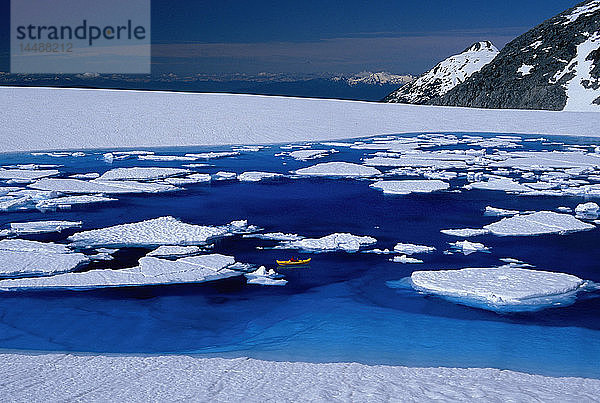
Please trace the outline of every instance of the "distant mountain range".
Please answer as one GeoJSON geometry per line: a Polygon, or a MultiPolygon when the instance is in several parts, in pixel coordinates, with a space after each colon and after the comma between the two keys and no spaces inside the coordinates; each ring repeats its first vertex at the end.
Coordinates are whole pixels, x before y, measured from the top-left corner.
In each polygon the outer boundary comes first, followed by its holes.
{"type": "Polygon", "coordinates": [[[494,55],[493,47],[488,41],[476,44],[464,52],[445,60],[413,82],[404,86],[385,97],[383,101],[409,103],[491,108],[537,109],[585,111],[600,111],[600,0],[586,0],[535,27],[506,45],[501,51],[494,55]],[[474,63],[475,57],[479,59],[479,63],[474,63]]]}
{"type": "Polygon", "coordinates": [[[171,73],[155,75],[136,75],[87,73],[71,75],[17,74],[0,73],[0,85],[75,87],[96,88],[110,88],[205,92],[223,92],[274,95],[378,101],[394,89],[415,79],[415,76],[392,74],[388,72],[363,72],[355,74],[297,74],[264,72],[256,74],[233,73],[215,74],[179,74],[171,73]]]}

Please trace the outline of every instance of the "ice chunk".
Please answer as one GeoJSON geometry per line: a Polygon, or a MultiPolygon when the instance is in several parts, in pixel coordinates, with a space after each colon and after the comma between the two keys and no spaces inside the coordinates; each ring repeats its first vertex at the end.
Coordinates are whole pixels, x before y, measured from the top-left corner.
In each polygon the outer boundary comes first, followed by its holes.
{"type": "Polygon", "coordinates": [[[153,193],[166,192],[180,190],[180,188],[168,184],[148,183],[122,180],[116,181],[101,180],[97,179],[90,181],[85,181],[77,179],[42,179],[30,185],[31,188],[36,189],[62,192],[63,193],[104,193],[108,194],[131,193],[153,193]]]}
{"type": "Polygon", "coordinates": [[[237,176],[238,180],[242,181],[257,182],[266,179],[271,179],[283,176],[282,174],[269,172],[249,171],[241,174],[237,176]]]}
{"type": "Polygon", "coordinates": [[[137,157],[139,160],[160,161],[158,162],[167,161],[194,161],[198,159],[199,158],[189,155],[182,156],[170,155],[140,155],[137,157]]]}
{"type": "Polygon", "coordinates": [[[477,306],[493,310],[522,310],[537,309],[563,301],[565,297],[579,289],[585,283],[581,278],[568,274],[504,266],[496,268],[467,268],[458,270],[416,271],[412,273],[411,278],[413,287],[418,290],[451,298],[457,302],[463,304],[477,306]]]}
{"type": "Polygon", "coordinates": [[[278,274],[272,269],[267,270],[264,266],[260,266],[258,269],[250,273],[245,273],[244,275],[247,279],[247,284],[273,285],[279,285],[281,286],[287,284],[287,280],[281,278],[277,278],[278,274]]]}
{"type": "Polygon", "coordinates": [[[182,185],[199,183],[210,182],[212,177],[208,174],[196,173],[197,174],[192,174],[185,177],[176,177],[166,178],[161,181],[173,185],[177,186],[182,185]]]}
{"type": "Polygon", "coordinates": [[[109,180],[146,180],[159,179],[190,173],[188,169],[172,168],[148,167],[133,167],[131,168],[118,168],[110,170],[101,175],[99,179],[104,181],[109,180]]]}
{"type": "Polygon", "coordinates": [[[403,254],[408,255],[423,253],[430,253],[432,252],[437,248],[423,245],[418,245],[407,243],[397,243],[394,248],[394,252],[403,254]]]}
{"type": "Polygon", "coordinates": [[[412,193],[426,193],[449,189],[449,183],[439,180],[393,180],[391,181],[377,181],[369,186],[382,191],[386,194],[397,194],[404,195],[412,193]]]}
{"type": "Polygon", "coordinates": [[[597,203],[591,202],[580,204],[575,208],[576,215],[581,218],[594,219],[598,217],[600,208],[597,203]]]}
{"type": "Polygon", "coordinates": [[[29,222],[10,223],[10,227],[12,232],[18,235],[27,234],[43,233],[54,232],[60,232],[64,230],[64,229],[80,227],[82,225],[82,221],[33,221],[29,222]]]}
{"type": "Polygon", "coordinates": [[[181,246],[165,245],[161,245],[156,249],[148,253],[146,256],[165,257],[170,257],[183,256],[195,254],[200,252],[202,250],[197,246],[181,246]]]}
{"type": "Polygon", "coordinates": [[[239,152],[235,151],[229,151],[227,152],[212,152],[202,153],[190,154],[186,154],[186,156],[191,157],[193,157],[197,159],[216,159],[220,158],[236,156],[240,154],[239,152]]]}
{"type": "Polygon", "coordinates": [[[482,227],[495,235],[504,236],[522,236],[544,234],[565,234],[573,232],[589,230],[595,228],[595,226],[581,221],[570,215],[547,211],[541,211],[535,213],[504,218],[497,222],[482,227]]]}
{"type": "Polygon", "coordinates": [[[68,176],[71,178],[80,179],[95,179],[99,177],[101,175],[97,173],[86,173],[84,174],[76,174],[68,176]]]}
{"type": "Polygon", "coordinates": [[[588,154],[580,152],[572,152],[556,151],[548,152],[520,151],[508,153],[503,161],[494,162],[490,165],[496,167],[521,168],[528,170],[532,169],[549,168],[574,168],[581,167],[592,168],[600,165],[600,155],[588,154]]]}
{"type": "Polygon", "coordinates": [[[110,227],[80,232],[67,238],[77,246],[147,246],[170,245],[196,245],[205,243],[213,238],[223,236],[230,232],[229,228],[196,225],[184,223],[173,217],[167,216],[139,222],[117,225],[110,227]]]}
{"type": "Polygon", "coordinates": [[[322,158],[331,154],[337,152],[337,151],[333,149],[329,150],[317,149],[312,149],[310,150],[299,150],[290,152],[288,155],[293,158],[297,160],[305,161],[313,159],[322,158]]]}
{"type": "Polygon", "coordinates": [[[235,172],[219,171],[214,175],[214,179],[218,181],[221,180],[232,180],[236,179],[237,175],[235,172]]]}
{"type": "Polygon", "coordinates": [[[305,237],[295,234],[288,234],[280,232],[273,233],[255,234],[244,235],[244,237],[258,238],[267,240],[288,241],[302,240],[305,237]]]}
{"type": "Polygon", "coordinates": [[[469,237],[481,235],[488,234],[490,231],[486,229],[478,229],[465,228],[461,229],[448,229],[440,230],[441,233],[452,236],[461,237],[469,237]]]}
{"type": "Polygon", "coordinates": [[[483,213],[487,216],[511,216],[515,215],[519,213],[519,211],[515,210],[510,210],[492,207],[488,205],[485,209],[485,213],[483,213]]]}
{"type": "Polygon", "coordinates": [[[298,249],[310,252],[326,252],[339,250],[349,252],[357,252],[361,246],[374,244],[378,241],[375,238],[367,236],[358,236],[347,233],[335,233],[319,238],[309,238],[281,243],[282,244],[276,248],[287,249],[298,249]]]}
{"type": "Polygon", "coordinates": [[[493,178],[489,180],[484,182],[475,182],[465,186],[466,189],[494,190],[509,192],[527,192],[532,190],[526,186],[521,184],[514,180],[509,178],[493,178]]]}
{"type": "Polygon", "coordinates": [[[411,264],[423,263],[423,261],[419,259],[414,258],[404,255],[400,255],[402,256],[396,256],[389,260],[396,263],[411,264]]]}
{"type": "Polygon", "coordinates": [[[465,240],[463,241],[458,241],[453,243],[449,243],[453,249],[467,255],[477,252],[482,251],[487,251],[488,249],[484,244],[480,243],[472,242],[465,240]]]}
{"type": "Polygon", "coordinates": [[[74,253],[64,245],[15,239],[11,240],[3,239],[0,243],[0,276],[6,277],[25,276],[50,275],[56,273],[65,272],[73,270],[83,263],[89,261],[88,257],[80,253],[74,253]]]}
{"type": "Polygon", "coordinates": [[[100,196],[79,195],[81,196],[68,196],[49,199],[40,201],[35,204],[35,208],[41,211],[60,209],[66,209],[71,208],[72,205],[98,203],[103,202],[116,201],[117,199],[100,196]]]}
{"type": "Polygon", "coordinates": [[[381,173],[378,169],[357,164],[345,162],[327,162],[296,170],[295,173],[304,176],[320,176],[343,177],[370,177],[380,175],[381,173]]]}
{"type": "Polygon", "coordinates": [[[7,179],[29,181],[33,181],[38,179],[56,175],[59,174],[59,171],[54,169],[48,170],[34,170],[12,169],[0,169],[0,179],[7,179]]]}
{"type": "Polygon", "coordinates": [[[562,206],[559,207],[558,206],[556,210],[562,213],[570,213],[574,210],[571,209],[573,208],[562,206]]]}
{"type": "Polygon", "coordinates": [[[236,261],[233,257],[217,254],[184,258],[173,261],[151,257],[144,257],[139,260],[139,266],[134,268],[115,270],[110,269],[98,270],[92,270],[85,272],[61,274],[49,277],[37,278],[24,278],[8,280],[0,280],[0,289],[5,290],[30,289],[65,289],[82,290],[109,287],[122,287],[207,282],[240,275],[238,271],[226,269],[236,261]]]}

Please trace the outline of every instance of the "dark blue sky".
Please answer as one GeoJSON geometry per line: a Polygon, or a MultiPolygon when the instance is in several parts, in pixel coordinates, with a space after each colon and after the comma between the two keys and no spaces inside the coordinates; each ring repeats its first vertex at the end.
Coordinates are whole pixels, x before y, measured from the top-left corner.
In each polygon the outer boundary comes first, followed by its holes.
{"type": "MultiPolygon", "coordinates": [[[[461,51],[475,41],[489,39],[500,48],[510,40],[548,18],[576,4],[575,0],[530,0],[478,1],[456,0],[385,1],[374,0],[320,1],[308,0],[291,2],[279,1],[189,1],[153,0],[152,8],[153,72],[160,72],[285,72],[355,72],[363,70],[386,70],[398,73],[419,73],[447,56],[461,51]]],[[[9,0],[0,0],[1,9],[0,40],[0,71],[8,71],[9,23],[9,0]]]]}

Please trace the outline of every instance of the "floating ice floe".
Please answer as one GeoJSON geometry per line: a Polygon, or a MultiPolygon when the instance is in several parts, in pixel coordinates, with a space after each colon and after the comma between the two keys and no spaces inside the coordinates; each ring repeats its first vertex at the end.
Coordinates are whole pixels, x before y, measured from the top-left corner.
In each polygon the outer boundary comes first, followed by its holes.
{"type": "Polygon", "coordinates": [[[240,153],[236,151],[228,151],[226,152],[212,152],[202,153],[186,154],[186,156],[191,157],[193,157],[197,159],[215,159],[236,156],[240,154],[240,153]]]}
{"type": "Polygon", "coordinates": [[[60,173],[59,171],[54,169],[46,170],[36,170],[14,169],[0,169],[0,180],[11,180],[17,182],[21,181],[26,182],[30,182],[39,179],[47,177],[56,175],[60,173]]]}
{"type": "Polygon", "coordinates": [[[429,253],[433,252],[437,248],[433,247],[424,245],[418,245],[407,243],[399,243],[394,246],[394,252],[399,253],[406,255],[418,254],[423,253],[429,253]]]}
{"type": "Polygon", "coordinates": [[[310,150],[298,150],[289,152],[289,156],[297,160],[304,161],[309,161],[307,160],[322,158],[332,154],[338,152],[337,150],[333,149],[328,150],[318,149],[312,149],[310,150]]]}
{"type": "Polygon", "coordinates": [[[472,156],[461,156],[457,154],[452,154],[448,159],[443,155],[436,155],[432,153],[423,154],[407,155],[399,157],[392,157],[378,156],[364,160],[365,165],[372,166],[397,167],[419,167],[441,169],[458,169],[467,167],[466,161],[474,159],[472,156]]]}
{"type": "Polygon", "coordinates": [[[184,223],[173,217],[167,216],[134,223],[123,224],[77,233],[67,238],[77,246],[95,247],[100,246],[145,246],[176,245],[180,246],[193,245],[201,245],[214,238],[233,233],[241,232],[248,226],[244,221],[234,222],[226,226],[217,227],[196,225],[184,223]]]}
{"type": "Polygon", "coordinates": [[[482,228],[488,231],[495,235],[504,236],[522,236],[546,234],[567,234],[573,232],[584,231],[594,229],[594,225],[583,222],[570,215],[547,211],[541,211],[535,213],[504,218],[497,222],[486,225],[482,228]]]}
{"type": "Polygon", "coordinates": [[[168,155],[139,155],[137,158],[140,160],[144,160],[161,162],[168,161],[194,161],[198,159],[197,157],[185,155],[186,156],[168,155]]]}
{"type": "Polygon", "coordinates": [[[380,190],[386,194],[406,195],[412,193],[427,193],[449,189],[449,183],[439,180],[393,180],[385,181],[378,181],[370,185],[370,187],[380,190]]]}
{"type": "Polygon", "coordinates": [[[117,199],[100,196],[80,195],[78,196],[67,196],[48,199],[39,201],[35,204],[35,208],[41,211],[53,210],[60,209],[68,209],[75,205],[84,204],[101,203],[105,202],[116,201],[117,199]]]}
{"type": "Polygon", "coordinates": [[[334,251],[357,252],[362,246],[374,244],[378,241],[375,238],[367,236],[358,236],[347,233],[335,233],[319,238],[308,238],[292,241],[284,242],[275,248],[282,249],[299,249],[308,252],[327,252],[334,251]]]}
{"type": "Polygon", "coordinates": [[[244,237],[262,239],[266,240],[285,241],[294,241],[303,239],[305,238],[301,236],[296,234],[288,234],[280,232],[274,232],[276,233],[252,234],[244,235],[244,237]]]}
{"type": "Polygon", "coordinates": [[[177,186],[191,184],[210,182],[212,180],[210,174],[197,173],[193,174],[183,177],[171,177],[163,179],[162,182],[167,183],[171,185],[177,186]]]}
{"type": "Polygon", "coordinates": [[[275,285],[282,286],[287,284],[287,280],[281,278],[277,278],[278,274],[272,269],[267,270],[264,266],[260,266],[258,269],[252,272],[243,274],[245,275],[248,284],[271,285],[275,285]]]}
{"type": "Polygon", "coordinates": [[[235,264],[234,257],[216,254],[181,258],[175,261],[162,259],[154,257],[142,257],[139,261],[139,266],[133,268],[114,270],[110,269],[92,270],[85,272],[59,274],[49,277],[12,279],[8,280],[0,280],[0,289],[5,291],[23,289],[64,289],[81,290],[111,287],[124,287],[207,282],[241,275],[238,271],[230,270],[226,267],[235,264]]]}
{"type": "Polygon", "coordinates": [[[519,168],[528,170],[546,168],[578,168],[576,167],[592,168],[600,166],[600,155],[594,154],[587,154],[582,152],[546,151],[542,152],[528,151],[519,151],[506,154],[505,160],[494,162],[490,165],[496,167],[519,168]]]}
{"type": "Polygon", "coordinates": [[[574,210],[572,208],[564,206],[560,206],[559,208],[558,206],[556,210],[562,213],[570,213],[574,210]]]}
{"type": "Polygon", "coordinates": [[[461,237],[469,237],[481,235],[488,234],[490,231],[486,229],[478,229],[465,228],[461,229],[448,229],[440,230],[441,233],[452,236],[461,237]]]}
{"type": "Polygon", "coordinates": [[[69,176],[69,178],[80,179],[95,179],[99,177],[100,175],[99,173],[95,173],[91,172],[93,173],[78,174],[74,174],[69,176]]]}
{"type": "Polygon", "coordinates": [[[128,180],[116,180],[112,181],[95,179],[96,180],[86,181],[77,179],[45,178],[28,185],[30,188],[65,193],[104,193],[109,194],[132,193],[154,193],[167,192],[181,190],[181,188],[167,184],[151,183],[147,183],[128,180]]]}
{"type": "Polygon", "coordinates": [[[294,174],[305,176],[317,176],[340,177],[372,177],[382,174],[378,169],[357,164],[345,162],[327,162],[296,170],[294,174]]]}
{"type": "Polygon", "coordinates": [[[156,249],[148,253],[146,256],[161,257],[169,257],[186,256],[196,254],[203,250],[197,246],[187,246],[165,245],[161,245],[156,249]]]}
{"type": "Polygon", "coordinates": [[[81,253],[75,253],[64,245],[16,239],[5,239],[0,241],[0,276],[5,277],[30,276],[49,275],[73,270],[89,260],[87,256],[81,253]]]}
{"type": "Polygon", "coordinates": [[[465,240],[463,241],[458,241],[453,243],[449,243],[453,250],[463,253],[464,255],[468,255],[477,252],[490,250],[484,244],[480,243],[472,242],[465,240]]]}
{"type": "Polygon", "coordinates": [[[20,222],[10,224],[10,231],[16,235],[33,234],[39,233],[60,232],[66,229],[81,227],[82,223],[81,221],[61,221],[58,220],[54,221],[42,221],[20,222]]]}
{"type": "Polygon", "coordinates": [[[485,209],[484,215],[489,216],[512,216],[520,213],[516,210],[510,210],[492,207],[488,205],[485,209]]]}
{"type": "Polygon", "coordinates": [[[456,270],[418,271],[413,272],[411,276],[412,286],[417,290],[446,297],[457,303],[497,311],[510,311],[535,310],[551,306],[566,305],[573,302],[574,294],[586,283],[581,279],[570,274],[519,268],[506,265],[501,267],[485,268],[468,268],[456,270]]]}
{"type": "Polygon", "coordinates": [[[275,178],[283,176],[282,174],[269,172],[252,171],[248,171],[241,174],[237,176],[238,181],[258,182],[262,180],[275,178]]]}
{"type": "Polygon", "coordinates": [[[597,203],[591,202],[580,204],[575,208],[575,212],[578,217],[586,219],[593,219],[598,218],[600,208],[597,203]]]}
{"type": "Polygon", "coordinates": [[[224,180],[234,180],[237,178],[237,174],[235,172],[219,171],[214,175],[213,179],[217,181],[224,180]]]}
{"type": "Polygon", "coordinates": [[[148,180],[159,179],[191,173],[186,169],[174,168],[152,167],[133,167],[131,168],[116,168],[108,171],[101,175],[99,179],[104,181],[127,180],[148,180]]]}
{"type": "Polygon", "coordinates": [[[360,251],[363,253],[382,254],[392,254],[396,253],[395,251],[387,249],[388,248],[384,249],[375,248],[375,249],[360,251]]]}
{"type": "Polygon", "coordinates": [[[399,256],[396,256],[389,260],[396,263],[410,264],[414,264],[423,263],[423,261],[422,260],[407,256],[408,255],[403,255],[399,256]]]}
{"type": "Polygon", "coordinates": [[[528,192],[532,190],[532,189],[512,179],[508,178],[494,178],[487,181],[481,182],[475,182],[464,186],[465,189],[494,190],[498,191],[513,192],[528,192]]]}

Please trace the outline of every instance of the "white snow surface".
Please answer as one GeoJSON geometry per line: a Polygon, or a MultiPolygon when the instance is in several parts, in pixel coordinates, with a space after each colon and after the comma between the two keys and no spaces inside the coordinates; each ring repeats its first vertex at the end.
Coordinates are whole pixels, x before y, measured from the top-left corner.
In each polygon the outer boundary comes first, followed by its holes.
{"type": "Polygon", "coordinates": [[[564,16],[565,20],[562,25],[567,25],[571,23],[576,21],[580,16],[588,15],[600,10],[600,0],[594,0],[586,3],[574,9],[574,11],[568,15],[564,16]]]}
{"type": "Polygon", "coordinates": [[[489,250],[484,244],[475,242],[471,242],[467,240],[459,241],[450,244],[453,249],[462,253],[465,255],[468,255],[476,252],[489,250]]]}
{"type": "Polygon", "coordinates": [[[597,115],[588,113],[518,110],[497,110],[376,103],[352,101],[245,95],[177,93],[153,91],[1,87],[0,94],[3,104],[0,113],[0,152],[89,148],[106,149],[144,147],[239,144],[261,144],[281,142],[322,141],[387,134],[419,132],[507,132],[525,134],[548,134],[598,136],[597,115]]]}
{"type": "Polygon", "coordinates": [[[371,184],[370,187],[380,190],[386,194],[393,194],[406,195],[412,193],[427,193],[449,189],[449,183],[435,179],[432,180],[401,180],[379,181],[371,184]]]}
{"type": "Polygon", "coordinates": [[[463,237],[469,237],[481,235],[488,234],[490,231],[486,229],[478,229],[465,228],[461,229],[448,229],[440,230],[441,233],[452,236],[463,237]]]}
{"type": "Polygon", "coordinates": [[[148,253],[146,256],[165,257],[172,257],[190,255],[195,254],[201,251],[200,247],[196,246],[185,246],[165,245],[161,245],[156,249],[148,253]]]}
{"type": "Polygon", "coordinates": [[[230,231],[224,227],[203,226],[184,223],[173,217],[167,216],[134,223],[122,224],[109,227],[75,233],[67,239],[78,246],[144,246],[177,245],[183,246],[188,245],[203,244],[212,238],[226,235],[230,231]]]}
{"type": "Polygon", "coordinates": [[[298,175],[307,176],[321,176],[344,177],[370,177],[380,175],[381,173],[378,169],[348,162],[328,162],[318,164],[308,167],[299,169],[294,172],[298,175]]]}
{"type": "Polygon", "coordinates": [[[48,277],[24,278],[0,280],[0,289],[6,291],[22,289],[63,289],[82,290],[109,287],[122,287],[207,282],[240,275],[240,273],[225,268],[235,262],[234,257],[218,254],[213,254],[181,258],[175,261],[162,259],[155,257],[142,257],[139,261],[139,266],[133,268],[116,270],[109,269],[93,270],[82,272],[60,274],[48,277]]]}
{"type": "Polygon", "coordinates": [[[310,252],[326,252],[339,250],[349,252],[355,252],[359,250],[361,246],[371,245],[377,242],[375,238],[367,236],[358,236],[348,233],[335,233],[319,238],[308,238],[292,241],[284,242],[277,248],[288,249],[298,249],[310,252]]]}
{"type": "Polygon", "coordinates": [[[479,299],[494,305],[512,305],[527,302],[528,299],[560,295],[575,291],[584,284],[583,280],[570,274],[518,268],[507,265],[493,268],[469,268],[452,270],[414,271],[410,277],[414,287],[428,292],[451,297],[479,299]]]}
{"type": "Polygon", "coordinates": [[[282,174],[269,172],[253,171],[248,171],[241,174],[240,173],[237,177],[239,181],[254,182],[258,182],[267,179],[271,179],[282,176],[282,174]]]}
{"type": "Polygon", "coordinates": [[[4,277],[18,276],[47,275],[69,271],[74,269],[84,262],[88,261],[88,257],[80,253],[74,253],[64,245],[17,239],[4,239],[0,241],[0,275],[4,277]]]}
{"type": "Polygon", "coordinates": [[[566,234],[574,232],[590,230],[595,228],[595,226],[579,220],[571,215],[547,211],[542,211],[529,214],[517,215],[510,217],[506,217],[499,221],[484,226],[483,229],[488,231],[495,235],[504,236],[523,236],[549,234],[566,234]]]}
{"type": "Polygon", "coordinates": [[[536,401],[587,402],[595,401],[600,394],[600,380],[581,378],[557,378],[496,369],[426,368],[415,368],[399,366],[371,366],[355,363],[315,363],[267,361],[245,358],[206,358],[189,355],[139,356],[45,353],[13,354],[0,354],[4,380],[3,395],[15,402],[48,401],[120,401],[137,402],[160,401],[266,402],[351,401],[369,402],[441,400],[452,401],[536,401]]]}
{"type": "Polygon", "coordinates": [[[95,193],[112,194],[135,193],[153,193],[166,192],[180,190],[180,188],[168,184],[148,183],[126,180],[111,181],[96,179],[90,181],[68,178],[45,178],[32,183],[29,187],[35,189],[51,191],[55,191],[63,193],[95,193]]]}
{"type": "Polygon", "coordinates": [[[42,178],[59,174],[59,170],[36,170],[14,169],[6,169],[0,168],[0,179],[13,179],[18,180],[31,181],[42,178]]]}

